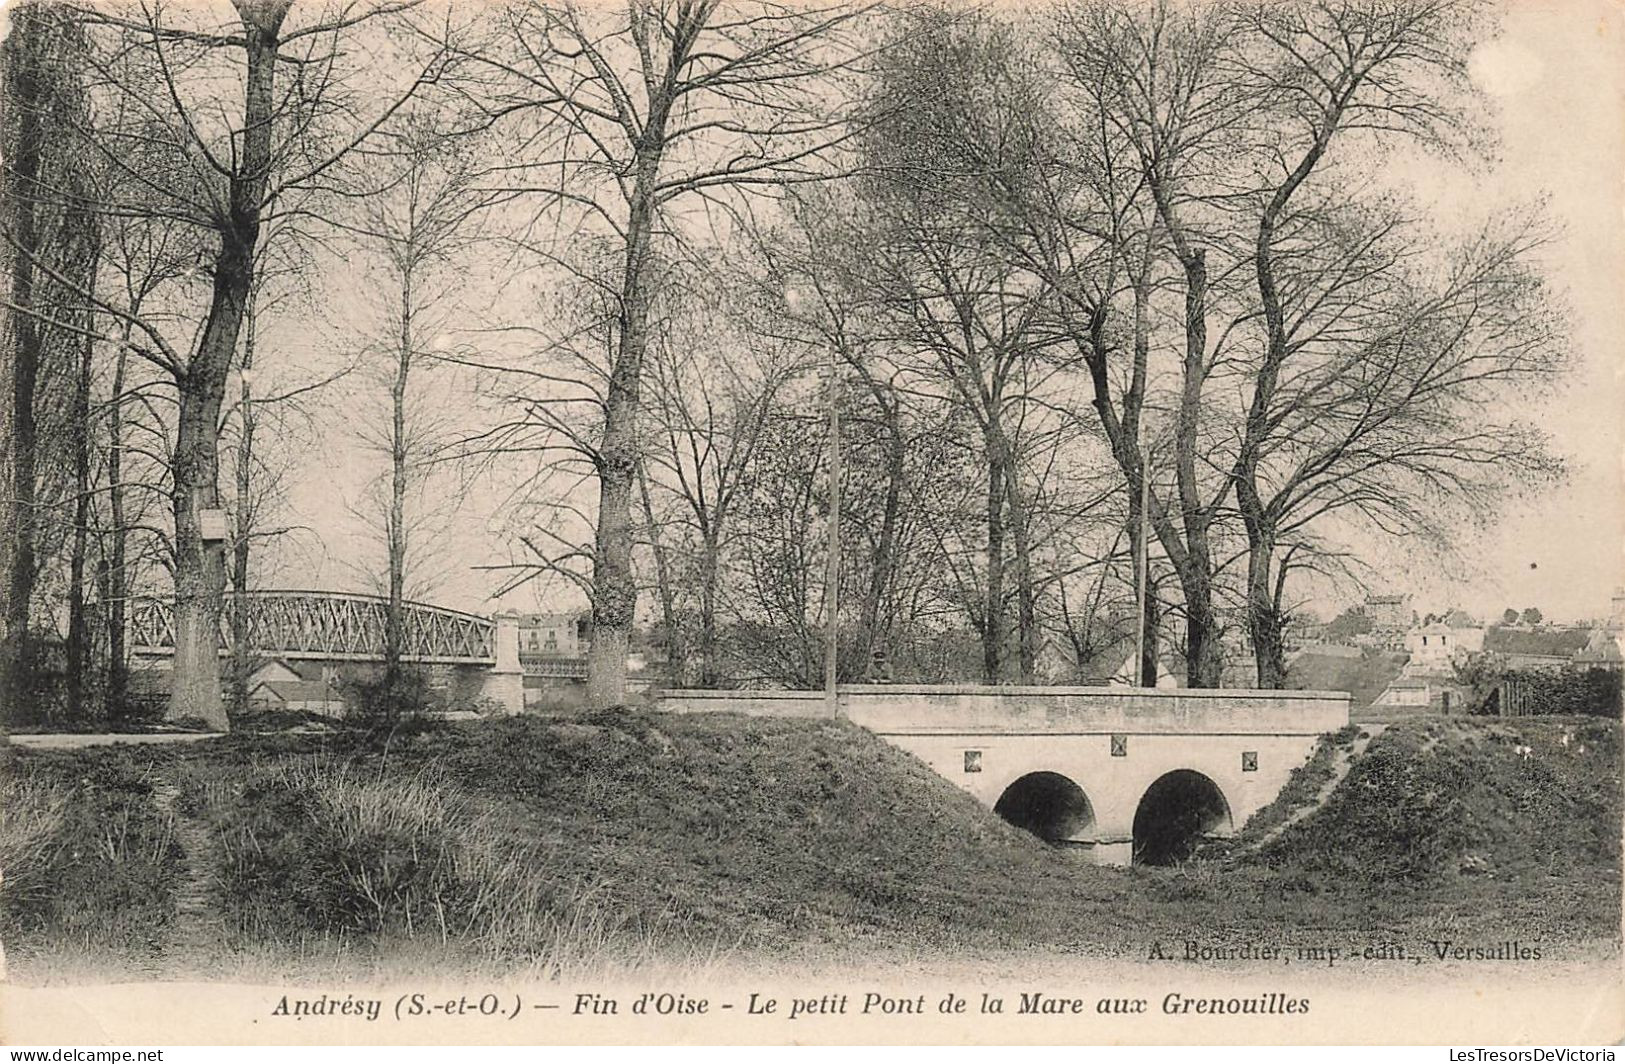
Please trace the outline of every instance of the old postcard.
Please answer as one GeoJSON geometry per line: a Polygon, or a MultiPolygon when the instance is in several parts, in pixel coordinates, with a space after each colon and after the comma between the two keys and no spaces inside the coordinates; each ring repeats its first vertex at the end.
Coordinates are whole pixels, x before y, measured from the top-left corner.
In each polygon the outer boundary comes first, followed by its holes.
{"type": "Polygon", "coordinates": [[[9,1045],[799,1043],[1366,1043],[1612,1045],[1621,1037],[1621,678],[1625,671],[1625,8],[1610,0],[1041,0],[993,5],[842,0],[12,0],[0,53],[2,481],[0,1040],[9,1045]]]}

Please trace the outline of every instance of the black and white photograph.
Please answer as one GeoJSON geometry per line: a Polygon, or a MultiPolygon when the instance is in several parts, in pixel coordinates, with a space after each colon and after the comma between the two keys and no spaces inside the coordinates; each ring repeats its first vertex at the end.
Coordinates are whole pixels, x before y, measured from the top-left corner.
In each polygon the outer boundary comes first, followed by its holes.
{"type": "Polygon", "coordinates": [[[1621,969],[1622,697],[1625,639],[1625,6],[1598,0],[10,0],[0,18],[0,1043],[13,1046],[771,1044],[1617,1045],[1625,1036],[1621,969]]]}

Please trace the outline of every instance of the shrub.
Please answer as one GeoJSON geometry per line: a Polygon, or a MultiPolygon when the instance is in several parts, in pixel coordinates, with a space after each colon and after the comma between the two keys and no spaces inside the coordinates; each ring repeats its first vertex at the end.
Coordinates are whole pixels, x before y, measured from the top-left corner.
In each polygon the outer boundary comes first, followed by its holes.
{"type": "Polygon", "coordinates": [[[1587,668],[1568,667],[1560,670],[1523,669],[1504,671],[1494,678],[1494,685],[1478,705],[1476,712],[1490,715],[1519,716],[1578,715],[1619,718],[1622,712],[1622,674],[1618,671],[1595,667],[1587,668]],[[1510,706],[1503,706],[1501,701],[1509,696],[1510,706]]]}
{"type": "Polygon", "coordinates": [[[435,693],[430,690],[426,676],[421,670],[405,667],[387,668],[375,674],[350,677],[343,682],[342,690],[346,708],[345,723],[368,737],[386,739],[402,732],[409,734],[424,730],[430,724],[427,715],[439,707],[435,693]]]}
{"type": "Polygon", "coordinates": [[[26,938],[43,936],[90,946],[144,950],[154,949],[174,914],[173,886],[184,858],[174,838],[172,818],[156,808],[146,776],[126,753],[96,755],[89,761],[17,759],[2,774],[12,776],[0,791],[5,813],[0,832],[0,864],[8,877],[0,896],[7,924],[26,938]]]}
{"type": "Polygon", "coordinates": [[[311,761],[250,778],[231,799],[212,803],[229,811],[218,827],[222,849],[221,901],[238,934],[245,940],[396,938],[433,941],[490,960],[559,966],[589,959],[627,933],[613,913],[593,905],[593,887],[559,881],[544,873],[553,864],[496,812],[475,812],[465,794],[430,775],[363,777],[341,762],[311,761]]]}
{"type": "Polygon", "coordinates": [[[1528,721],[1514,727],[1442,720],[1389,728],[1352,767],[1350,773],[1319,810],[1246,859],[1274,869],[1289,885],[1315,883],[1325,888],[1366,883],[1424,885],[1464,874],[1509,882],[1564,877],[1617,860],[1619,811],[1618,767],[1619,727],[1611,722],[1528,721]]]}
{"type": "Polygon", "coordinates": [[[49,873],[53,861],[52,853],[61,846],[60,834],[66,822],[70,796],[69,788],[59,784],[25,778],[0,778],[0,875],[5,877],[0,886],[6,909],[38,909],[55,888],[49,873]]]}
{"type": "Polygon", "coordinates": [[[62,640],[53,634],[30,630],[24,632],[21,640],[0,647],[0,654],[9,655],[8,667],[15,670],[11,682],[18,684],[9,705],[7,723],[10,728],[21,730],[86,730],[90,722],[70,720],[67,713],[65,661],[62,640]]]}

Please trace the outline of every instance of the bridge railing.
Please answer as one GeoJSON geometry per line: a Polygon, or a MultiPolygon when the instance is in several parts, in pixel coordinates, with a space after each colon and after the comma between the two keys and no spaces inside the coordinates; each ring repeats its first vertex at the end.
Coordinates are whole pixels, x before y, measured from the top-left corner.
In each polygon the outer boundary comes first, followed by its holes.
{"type": "MultiPolygon", "coordinates": [[[[249,602],[247,637],[252,651],[292,659],[375,661],[383,659],[388,600],[378,596],[344,593],[292,591],[229,592],[220,618],[219,644],[226,652],[233,648],[232,618],[239,595],[249,602]]],[[[493,664],[496,658],[495,622],[487,618],[410,601],[402,612],[404,661],[428,664],[493,664]]],[[[167,655],[174,651],[174,604],[172,599],[146,598],[135,601],[129,615],[129,644],[134,654],[167,655]]]]}

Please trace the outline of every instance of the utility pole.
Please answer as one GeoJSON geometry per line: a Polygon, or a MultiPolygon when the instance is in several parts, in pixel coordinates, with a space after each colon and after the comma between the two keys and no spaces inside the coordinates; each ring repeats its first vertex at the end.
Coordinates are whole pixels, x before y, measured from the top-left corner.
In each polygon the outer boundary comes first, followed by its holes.
{"type": "Polygon", "coordinates": [[[839,404],[840,393],[839,362],[835,347],[832,343],[829,347],[829,515],[825,599],[827,612],[824,665],[824,690],[831,718],[840,716],[837,688],[840,548],[841,460],[839,404]]]}

